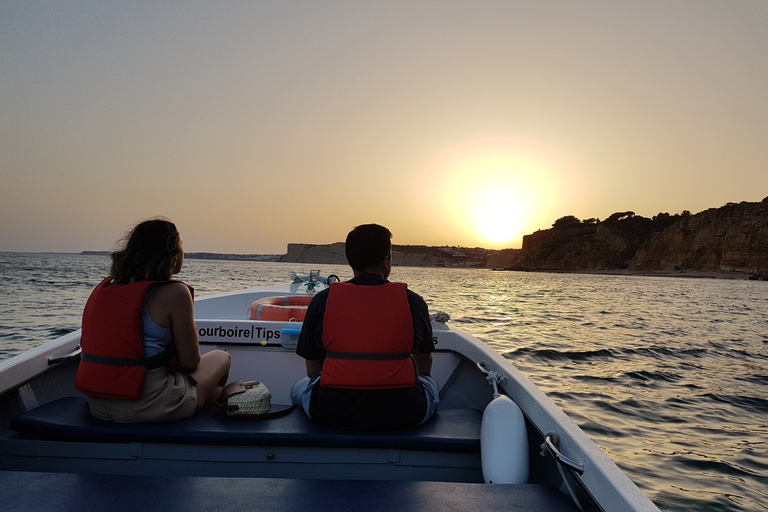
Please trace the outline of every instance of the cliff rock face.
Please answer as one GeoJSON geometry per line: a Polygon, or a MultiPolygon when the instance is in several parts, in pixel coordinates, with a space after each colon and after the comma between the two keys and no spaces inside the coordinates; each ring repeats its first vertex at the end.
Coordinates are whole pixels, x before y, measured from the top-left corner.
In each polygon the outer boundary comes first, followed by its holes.
{"type": "Polygon", "coordinates": [[[503,250],[491,251],[490,250],[487,256],[485,267],[490,268],[509,268],[518,264],[522,250],[520,249],[501,249],[503,250]]]}
{"type": "Polygon", "coordinates": [[[597,270],[626,268],[626,261],[641,242],[639,238],[622,232],[615,227],[601,223],[601,224],[565,229],[551,229],[539,231],[523,237],[523,246],[521,256],[517,267],[526,270],[597,270]]]}
{"type": "MultiPolygon", "coordinates": [[[[768,276],[768,197],[759,203],[730,204],[691,215],[687,212],[677,215],[660,214],[652,219],[636,216],[631,212],[620,212],[601,222],[586,223],[574,218],[567,225],[539,231],[523,237],[523,249],[490,250],[478,248],[410,246],[393,245],[393,264],[400,266],[507,268],[522,270],[562,270],[566,271],[626,269],[640,271],[679,271],[686,270],[712,272],[733,271],[768,276]]],[[[288,253],[279,260],[284,262],[346,264],[343,242],[326,245],[288,244],[288,253]]]]}
{"type": "Polygon", "coordinates": [[[629,268],[636,270],[676,270],[685,269],[707,271],[763,272],[768,270],[768,197],[759,203],[751,203],[729,204],[720,208],[707,210],[693,216],[685,218],[669,227],[660,234],[647,241],[637,252],[629,263],[629,268]]]}
{"type": "Polygon", "coordinates": [[[693,270],[714,272],[729,271],[764,274],[768,271],[768,197],[759,203],[729,204],[720,208],[710,209],[694,215],[687,214],[673,218],[665,227],[665,221],[628,215],[623,219],[588,225],[578,225],[563,229],[554,228],[540,231],[524,237],[521,257],[515,268],[523,270],[596,270],[625,269],[643,271],[693,270]]]}
{"type": "Polygon", "coordinates": [[[300,244],[292,243],[287,245],[287,253],[279,261],[286,262],[328,264],[347,264],[344,248],[345,243],[337,243],[326,245],[300,244]]]}

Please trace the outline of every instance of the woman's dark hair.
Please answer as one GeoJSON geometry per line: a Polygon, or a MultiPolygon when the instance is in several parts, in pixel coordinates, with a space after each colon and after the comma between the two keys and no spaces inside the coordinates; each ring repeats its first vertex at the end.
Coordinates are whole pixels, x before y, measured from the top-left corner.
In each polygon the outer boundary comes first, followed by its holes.
{"type": "Polygon", "coordinates": [[[137,281],[146,280],[165,281],[170,279],[178,258],[182,253],[181,242],[178,230],[174,224],[166,219],[159,218],[144,221],[135,226],[125,239],[123,248],[112,253],[111,276],[117,284],[128,284],[131,278],[137,281]]]}
{"type": "Polygon", "coordinates": [[[375,224],[367,224],[358,226],[351,231],[346,238],[345,251],[348,262],[353,269],[361,272],[372,267],[379,266],[389,254],[391,247],[391,243],[392,233],[385,227],[375,224]]]}

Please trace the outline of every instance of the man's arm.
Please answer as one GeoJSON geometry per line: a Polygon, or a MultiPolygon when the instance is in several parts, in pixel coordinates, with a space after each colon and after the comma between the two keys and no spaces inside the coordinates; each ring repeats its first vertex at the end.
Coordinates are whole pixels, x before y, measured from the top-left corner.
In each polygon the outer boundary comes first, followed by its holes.
{"type": "Polygon", "coordinates": [[[420,375],[430,376],[431,372],[432,362],[432,353],[413,352],[412,355],[415,363],[416,369],[420,375]]]}
{"type": "Polygon", "coordinates": [[[296,353],[300,356],[305,359],[307,375],[310,378],[317,373],[321,371],[326,354],[322,343],[323,323],[326,302],[329,291],[326,288],[314,296],[308,307],[296,347],[296,353]]]}
{"type": "Polygon", "coordinates": [[[434,346],[433,334],[427,305],[423,298],[414,292],[407,290],[408,298],[414,329],[414,339],[415,345],[412,354],[416,369],[420,375],[431,376],[431,370],[433,358],[432,353],[434,346]]]}
{"type": "Polygon", "coordinates": [[[306,364],[307,376],[311,378],[322,370],[324,359],[314,360],[306,359],[305,362],[306,364]]]}

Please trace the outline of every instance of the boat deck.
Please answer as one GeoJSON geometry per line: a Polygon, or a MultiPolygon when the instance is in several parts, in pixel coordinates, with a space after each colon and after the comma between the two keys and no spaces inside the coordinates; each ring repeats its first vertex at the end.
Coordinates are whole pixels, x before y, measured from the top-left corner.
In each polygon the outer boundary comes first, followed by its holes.
{"type": "Polygon", "coordinates": [[[3,501],[8,510],[101,510],[108,502],[110,511],[146,509],[172,511],[244,510],[289,511],[336,510],[340,511],[449,510],[565,512],[577,510],[561,491],[540,483],[520,485],[487,485],[482,483],[479,464],[481,411],[471,408],[441,409],[425,426],[401,431],[350,432],[314,424],[298,408],[281,417],[263,420],[229,418],[210,408],[184,421],[150,424],[116,424],[91,417],[85,397],[63,397],[13,417],[9,426],[24,446],[18,455],[10,442],[0,447],[0,458],[25,471],[0,471],[0,489],[14,489],[3,501]],[[131,458],[137,466],[132,466],[130,475],[120,474],[120,466],[108,462],[113,458],[131,458]],[[210,459],[204,464],[191,460],[200,457],[210,459]],[[59,461],[69,458],[72,464],[59,465],[59,461]],[[74,455],[79,451],[90,455],[74,455]]]}
{"type": "Polygon", "coordinates": [[[104,510],[133,512],[137,510],[154,510],[194,512],[227,510],[232,512],[257,510],[265,512],[355,511],[388,512],[393,510],[422,511],[444,510],[490,512],[503,511],[570,512],[578,509],[558,491],[545,485],[497,485],[412,481],[369,481],[242,478],[130,476],[116,475],[0,471],[0,489],[13,490],[3,496],[3,510],[104,510]]]}

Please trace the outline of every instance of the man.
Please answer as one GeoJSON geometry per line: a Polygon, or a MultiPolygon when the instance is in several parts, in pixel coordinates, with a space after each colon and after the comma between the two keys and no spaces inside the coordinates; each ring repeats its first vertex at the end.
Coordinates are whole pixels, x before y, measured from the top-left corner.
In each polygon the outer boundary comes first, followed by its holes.
{"type": "Polygon", "coordinates": [[[306,360],[307,377],[296,383],[292,390],[292,398],[313,421],[346,429],[367,430],[407,428],[427,422],[439,404],[439,389],[436,381],[430,376],[434,346],[427,305],[419,295],[407,289],[405,283],[391,283],[387,280],[392,268],[391,232],[381,225],[369,224],[356,227],[348,235],[346,241],[346,256],[355,276],[346,283],[335,283],[315,296],[309,306],[295,352],[306,360]]]}

